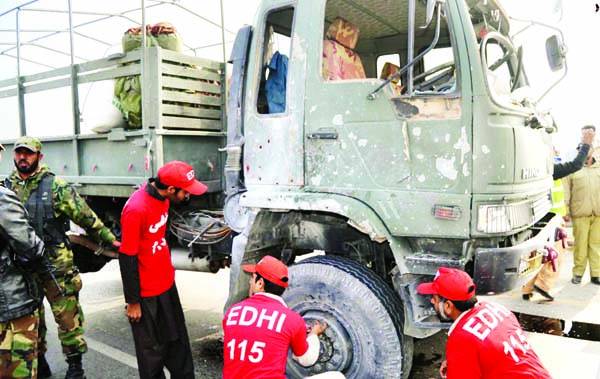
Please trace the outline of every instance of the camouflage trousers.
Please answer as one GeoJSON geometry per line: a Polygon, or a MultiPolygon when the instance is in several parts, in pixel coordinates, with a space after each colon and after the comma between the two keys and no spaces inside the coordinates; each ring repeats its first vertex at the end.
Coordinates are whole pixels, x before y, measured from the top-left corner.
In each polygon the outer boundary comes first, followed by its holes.
{"type": "Polygon", "coordinates": [[[37,310],[30,314],[4,323],[0,323],[0,379],[17,378],[37,378],[37,351],[38,329],[39,321],[38,312],[37,310]]]}
{"type": "MultiPolygon", "coordinates": [[[[84,332],[83,326],[84,320],[84,315],[79,300],[79,292],[82,287],[81,277],[73,264],[73,254],[71,250],[67,248],[63,248],[57,251],[56,257],[50,259],[57,269],[57,271],[55,275],[58,283],[64,292],[62,296],[53,281],[45,281],[43,284],[44,294],[49,303],[56,322],[58,326],[58,336],[62,346],[63,355],[69,356],[82,354],[87,351],[87,345],[83,336],[84,332]]],[[[43,307],[41,307],[40,316],[39,338],[38,349],[41,355],[47,351],[47,344],[46,339],[47,329],[45,321],[45,313],[43,307]]]]}

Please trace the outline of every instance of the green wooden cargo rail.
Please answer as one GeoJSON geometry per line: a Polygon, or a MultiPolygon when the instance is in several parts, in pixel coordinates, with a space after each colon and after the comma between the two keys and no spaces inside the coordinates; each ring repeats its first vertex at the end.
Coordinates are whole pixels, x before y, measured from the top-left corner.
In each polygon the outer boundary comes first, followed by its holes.
{"type": "MultiPolygon", "coordinates": [[[[0,81],[0,98],[18,97],[21,131],[22,135],[26,133],[24,108],[25,94],[71,86],[74,132],[71,136],[41,138],[44,145],[44,160],[57,175],[61,176],[78,187],[79,192],[86,195],[126,197],[147,178],[154,175],[161,164],[175,159],[188,161],[195,167],[197,177],[208,185],[210,192],[219,192],[223,189],[222,172],[224,159],[217,149],[225,144],[225,68],[223,63],[186,55],[154,47],[148,47],[143,58],[140,50],[26,76],[0,81]],[[113,129],[107,134],[80,134],[79,123],[78,85],[86,83],[108,80],[131,75],[142,75],[142,111],[143,127],[139,129],[113,129]]],[[[12,170],[13,165],[10,153],[14,140],[1,141],[7,149],[4,159],[0,163],[0,176],[4,176],[12,170]]]]}

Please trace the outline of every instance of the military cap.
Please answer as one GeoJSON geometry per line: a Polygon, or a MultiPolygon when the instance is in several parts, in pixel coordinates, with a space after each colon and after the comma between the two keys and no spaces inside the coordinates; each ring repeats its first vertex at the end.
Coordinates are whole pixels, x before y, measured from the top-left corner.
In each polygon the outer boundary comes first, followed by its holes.
{"type": "Polygon", "coordinates": [[[14,149],[12,150],[16,150],[20,148],[25,148],[35,153],[40,152],[42,148],[42,144],[40,140],[34,137],[24,136],[16,140],[14,145],[14,149]]]}

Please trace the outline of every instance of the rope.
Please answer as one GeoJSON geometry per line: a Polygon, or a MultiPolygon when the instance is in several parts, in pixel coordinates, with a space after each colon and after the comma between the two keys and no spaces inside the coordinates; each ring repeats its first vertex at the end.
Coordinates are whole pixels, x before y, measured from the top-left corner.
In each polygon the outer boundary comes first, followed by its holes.
{"type": "Polygon", "coordinates": [[[210,211],[191,211],[180,214],[174,211],[175,216],[169,227],[170,232],[189,247],[196,245],[211,245],[219,243],[228,237],[233,232],[226,224],[222,212],[210,211]]]}

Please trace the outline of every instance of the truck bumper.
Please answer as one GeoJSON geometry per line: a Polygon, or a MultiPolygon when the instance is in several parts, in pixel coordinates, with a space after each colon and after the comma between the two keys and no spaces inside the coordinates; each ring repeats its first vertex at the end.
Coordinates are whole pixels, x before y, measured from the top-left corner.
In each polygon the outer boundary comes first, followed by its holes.
{"type": "Polygon", "coordinates": [[[479,248],[475,250],[474,269],[474,280],[479,294],[489,294],[506,292],[522,284],[540,269],[545,245],[554,245],[556,228],[561,225],[561,216],[555,215],[548,220],[546,217],[533,226],[538,232],[534,237],[517,245],[505,248],[479,248]]]}

